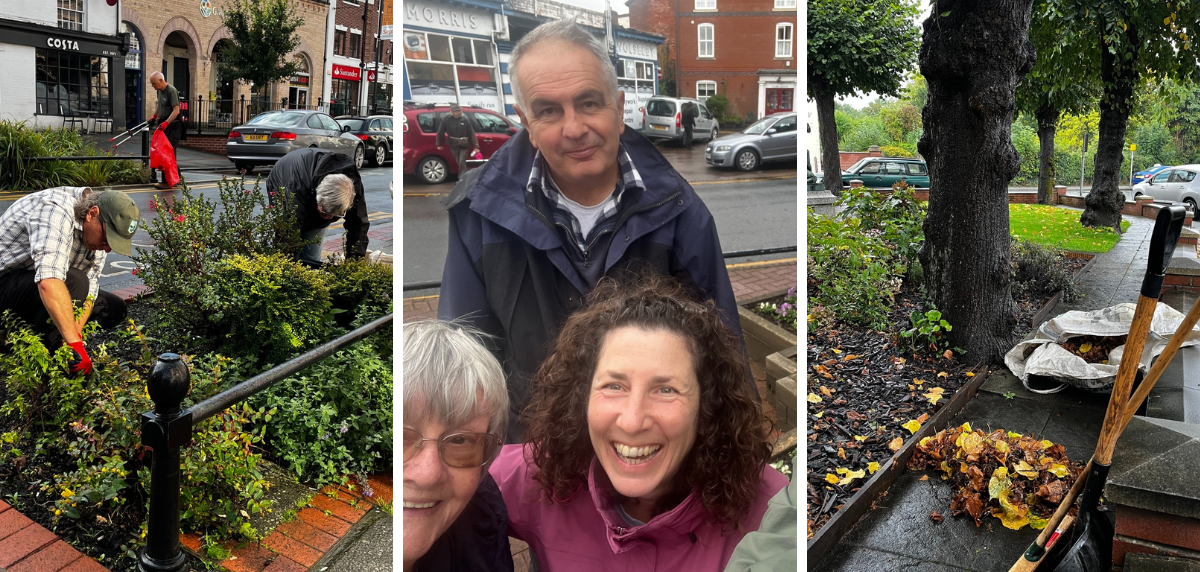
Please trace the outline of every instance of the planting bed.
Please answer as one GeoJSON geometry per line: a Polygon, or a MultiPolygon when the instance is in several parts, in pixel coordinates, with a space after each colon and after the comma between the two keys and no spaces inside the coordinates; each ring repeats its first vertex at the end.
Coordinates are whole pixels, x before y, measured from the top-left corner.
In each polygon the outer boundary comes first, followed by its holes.
{"type": "MultiPolygon", "coordinates": [[[[974,381],[975,375],[968,358],[956,354],[933,356],[915,355],[903,345],[897,345],[897,332],[910,327],[909,317],[914,310],[926,310],[918,292],[906,286],[896,296],[888,321],[893,332],[884,332],[861,326],[838,323],[808,333],[806,371],[808,400],[806,420],[807,464],[808,539],[812,538],[888,460],[961,389],[974,381]]],[[[1032,320],[1056,295],[1037,294],[1016,300],[1019,322],[1014,331],[1014,341],[1033,330],[1032,320]]],[[[1060,265],[1071,276],[1087,263],[1087,259],[1062,257],[1060,265]]]]}

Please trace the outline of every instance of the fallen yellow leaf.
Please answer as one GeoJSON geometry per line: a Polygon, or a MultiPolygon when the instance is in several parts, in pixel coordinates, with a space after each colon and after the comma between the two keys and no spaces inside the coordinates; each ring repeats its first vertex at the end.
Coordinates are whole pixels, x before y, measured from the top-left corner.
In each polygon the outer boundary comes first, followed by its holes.
{"type": "Polygon", "coordinates": [[[819,419],[823,417],[824,411],[823,411],[816,414],[815,417],[819,419]]]}
{"type": "Polygon", "coordinates": [[[1091,343],[1084,343],[1077,349],[1080,354],[1089,352],[1093,347],[1091,343]]]}
{"type": "Polygon", "coordinates": [[[845,452],[843,448],[839,447],[838,450],[838,457],[844,460],[846,459],[846,457],[845,452]]]}
{"type": "Polygon", "coordinates": [[[847,471],[844,473],[845,477],[836,484],[841,485],[845,485],[850,484],[853,480],[864,478],[866,475],[865,470],[860,470],[856,471],[847,471]]]}
{"type": "Polygon", "coordinates": [[[827,397],[832,397],[832,390],[824,386],[820,386],[819,389],[820,393],[826,396],[827,397]]]}
{"type": "Polygon", "coordinates": [[[888,446],[891,451],[895,452],[899,450],[903,445],[903,440],[901,437],[897,437],[891,441],[888,446]]]}
{"type": "Polygon", "coordinates": [[[825,478],[826,482],[827,482],[831,484],[837,484],[839,480],[837,476],[831,474],[827,474],[825,478]]]}
{"type": "Polygon", "coordinates": [[[928,477],[927,473],[926,475],[924,475],[918,480],[921,481],[927,481],[929,477],[928,477]]]}
{"type": "Polygon", "coordinates": [[[915,420],[911,420],[901,426],[910,431],[910,433],[914,434],[921,428],[921,424],[915,420]]]}
{"type": "Polygon", "coordinates": [[[863,436],[855,436],[853,437],[856,441],[863,442],[869,437],[863,436]]]}
{"type": "Polygon", "coordinates": [[[946,378],[948,378],[948,374],[945,372],[939,372],[937,375],[937,377],[946,378]]]}
{"type": "Polygon", "coordinates": [[[822,402],[822,398],[815,394],[810,392],[807,397],[807,401],[810,403],[818,403],[822,402]]]}
{"type": "Polygon", "coordinates": [[[835,354],[839,354],[839,356],[842,352],[841,350],[837,349],[832,349],[832,352],[835,354]]]}
{"type": "Polygon", "coordinates": [[[923,380],[914,378],[913,381],[913,383],[919,386],[926,382],[923,380]]]}
{"type": "Polygon", "coordinates": [[[932,392],[924,394],[924,397],[928,399],[930,403],[936,405],[938,401],[944,399],[944,395],[941,393],[937,393],[932,392]]]}
{"type": "Polygon", "coordinates": [[[1030,479],[1036,479],[1038,475],[1038,471],[1033,467],[1023,460],[1017,462],[1014,468],[1016,473],[1030,479]]]}
{"type": "Polygon", "coordinates": [[[976,375],[972,372],[966,372],[964,375],[967,377],[973,377],[976,375]]]}
{"type": "Polygon", "coordinates": [[[878,471],[880,467],[879,463],[875,462],[869,462],[867,469],[871,475],[878,471]]]}

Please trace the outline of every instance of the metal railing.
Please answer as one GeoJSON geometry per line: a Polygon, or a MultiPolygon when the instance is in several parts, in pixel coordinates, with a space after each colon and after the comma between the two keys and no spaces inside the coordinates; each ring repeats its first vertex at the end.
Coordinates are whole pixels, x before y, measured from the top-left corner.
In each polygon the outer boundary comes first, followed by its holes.
{"type": "Polygon", "coordinates": [[[142,443],[152,449],[151,474],[147,536],[147,543],[139,555],[137,572],[185,572],[190,564],[180,548],[179,533],[180,462],[182,449],[190,443],[193,429],[198,423],[296,373],[373,334],[392,323],[393,314],[388,314],[205,400],[185,410],[180,407],[190,391],[190,373],[178,354],[167,353],[160,355],[149,377],[147,388],[155,410],[141,414],[142,443]]]}
{"type": "MultiPolygon", "coordinates": [[[[724,259],[740,258],[792,252],[798,252],[798,247],[794,245],[792,246],[774,247],[759,249],[732,251],[721,253],[724,259]]],[[[432,289],[440,289],[441,281],[432,281],[408,283],[402,286],[402,292],[432,289]]]]}
{"type": "Polygon", "coordinates": [[[390,114],[391,108],[389,102],[379,101],[354,105],[334,99],[327,103],[318,96],[315,105],[310,102],[300,103],[284,98],[277,100],[254,98],[247,99],[244,94],[238,99],[205,99],[203,95],[187,101],[185,106],[181,106],[181,113],[184,117],[185,132],[191,134],[226,134],[235,127],[244,124],[255,116],[267,111],[294,109],[322,111],[332,116],[347,115],[370,115],[379,113],[390,114]]]}

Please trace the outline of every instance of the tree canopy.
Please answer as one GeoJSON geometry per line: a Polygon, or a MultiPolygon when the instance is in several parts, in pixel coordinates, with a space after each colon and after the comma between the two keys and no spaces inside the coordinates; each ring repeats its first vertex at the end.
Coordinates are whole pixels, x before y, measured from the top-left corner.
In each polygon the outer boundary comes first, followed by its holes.
{"type": "Polygon", "coordinates": [[[860,0],[807,0],[807,89],[810,97],[827,94],[836,97],[874,92],[884,96],[897,96],[903,80],[914,67],[921,34],[913,21],[917,15],[917,0],[890,0],[879,2],[860,0]]]}
{"type": "Polygon", "coordinates": [[[288,78],[297,72],[297,64],[288,57],[300,41],[296,31],[305,21],[296,15],[294,9],[286,0],[233,0],[224,10],[223,22],[229,31],[232,41],[222,52],[222,60],[218,67],[225,77],[246,81],[262,88],[273,82],[288,78]]]}

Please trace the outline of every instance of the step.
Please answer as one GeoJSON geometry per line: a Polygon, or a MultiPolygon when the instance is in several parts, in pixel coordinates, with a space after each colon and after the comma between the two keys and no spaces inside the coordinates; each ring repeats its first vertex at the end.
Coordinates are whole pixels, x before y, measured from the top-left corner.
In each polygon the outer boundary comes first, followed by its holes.
{"type": "Polygon", "coordinates": [[[324,572],[389,572],[393,571],[394,517],[375,507],[352,527],[325,556],[309,570],[324,572]]]}
{"type": "Polygon", "coordinates": [[[1189,559],[1146,554],[1135,553],[1127,555],[1123,572],[1200,572],[1200,561],[1189,559]]]}

